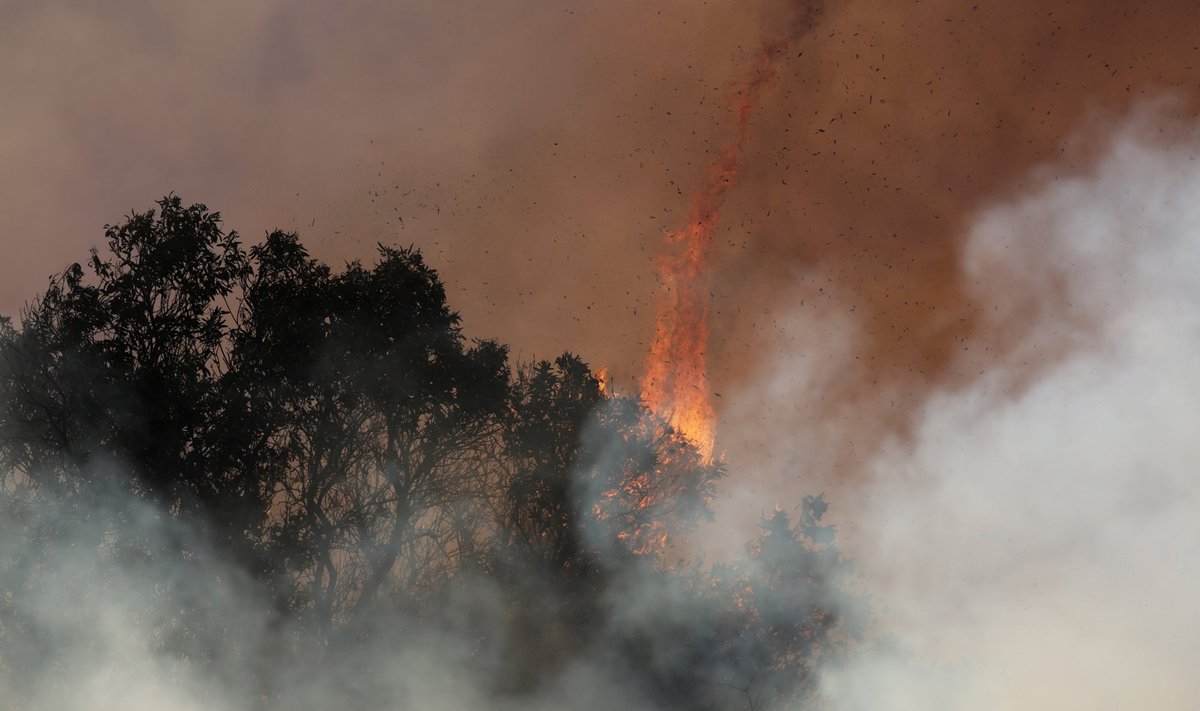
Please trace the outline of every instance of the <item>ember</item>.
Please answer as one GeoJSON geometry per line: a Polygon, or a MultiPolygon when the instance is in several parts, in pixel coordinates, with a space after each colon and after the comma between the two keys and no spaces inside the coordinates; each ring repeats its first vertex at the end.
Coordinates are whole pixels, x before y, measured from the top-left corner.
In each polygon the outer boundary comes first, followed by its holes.
{"type": "Polygon", "coordinates": [[[666,232],[667,251],[659,261],[660,279],[655,335],[646,362],[641,395],[650,408],[668,418],[674,427],[695,443],[707,461],[712,459],[715,443],[715,413],[710,395],[706,351],[709,339],[710,256],[713,237],[719,223],[720,212],[729,190],[736,184],[754,113],[762,94],[777,78],[779,58],[810,29],[818,13],[817,3],[801,2],[794,21],[785,36],[762,45],[754,69],[730,99],[736,119],[734,134],[691,197],[686,225],[666,232]]]}

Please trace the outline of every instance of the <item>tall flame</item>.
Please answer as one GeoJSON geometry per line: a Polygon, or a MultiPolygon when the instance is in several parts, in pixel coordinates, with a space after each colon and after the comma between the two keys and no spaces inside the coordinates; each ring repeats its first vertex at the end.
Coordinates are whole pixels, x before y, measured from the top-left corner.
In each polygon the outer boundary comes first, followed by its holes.
{"type": "Polygon", "coordinates": [[[763,90],[777,78],[779,58],[812,26],[819,11],[816,2],[798,2],[795,19],[786,37],[765,43],[759,52],[753,72],[731,97],[731,107],[736,118],[734,135],[711,165],[701,186],[691,196],[685,227],[666,231],[667,248],[659,261],[660,279],[655,335],[648,354],[641,395],[651,409],[669,418],[672,425],[696,445],[706,460],[712,459],[715,442],[715,412],[710,395],[706,351],[709,340],[710,256],[722,206],[739,173],[753,113],[763,90]]]}

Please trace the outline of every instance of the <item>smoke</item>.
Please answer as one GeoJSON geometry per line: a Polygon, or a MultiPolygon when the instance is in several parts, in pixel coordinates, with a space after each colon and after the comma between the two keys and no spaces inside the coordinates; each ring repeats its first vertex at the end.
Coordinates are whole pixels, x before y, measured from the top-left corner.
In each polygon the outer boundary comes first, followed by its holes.
{"type": "MultiPolygon", "coordinates": [[[[555,355],[566,341],[591,362],[611,365],[616,385],[632,391],[654,331],[655,255],[664,228],[682,223],[690,191],[729,134],[728,92],[756,62],[756,51],[791,20],[791,0],[563,1],[351,3],[346,7],[308,1],[177,5],[145,0],[95,3],[0,1],[0,210],[3,219],[0,312],[9,313],[98,238],[97,226],[168,191],[220,208],[250,241],[275,227],[298,230],[317,256],[331,263],[370,257],[374,243],[416,244],[440,265],[473,336],[502,338],[525,357],[555,355]]],[[[1194,97],[1196,3],[1189,0],[971,3],[935,0],[882,3],[850,0],[826,4],[820,30],[780,60],[778,81],[763,93],[737,187],[730,192],[714,242],[713,337],[708,353],[713,390],[724,394],[788,348],[771,325],[791,295],[830,317],[849,313],[863,337],[858,362],[836,373],[828,395],[862,406],[858,426],[885,434],[902,427],[871,399],[883,383],[906,412],[932,387],[967,381],[978,370],[957,369],[953,359],[982,309],[956,279],[963,223],[981,203],[1014,186],[1031,166],[1050,160],[1086,165],[1096,147],[1069,139],[1071,127],[1166,88],[1194,97]]]]}
{"type": "Polygon", "coordinates": [[[920,412],[911,439],[894,439],[870,462],[871,482],[859,493],[857,557],[869,573],[881,623],[896,645],[860,659],[826,678],[825,690],[836,709],[1006,709],[1193,708],[1200,688],[1192,668],[1200,653],[1199,519],[1200,405],[1200,287],[1194,277],[1200,267],[1200,132],[1164,141],[1161,107],[1141,114],[1113,138],[1094,170],[1067,178],[1044,170],[1030,190],[981,213],[970,233],[962,268],[974,295],[992,308],[991,328],[1004,329],[1018,339],[1004,359],[969,386],[937,392],[920,412]]]}
{"type": "MultiPolygon", "coordinates": [[[[1049,165],[1030,181],[1035,186],[980,213],[967,236],[960,274],[975,299],[991,306],[984,328],[1013,342],[968,386],[943,388],[928,398],[909,433],[860,454],[869,479],[839,491],[835,499],[877,616],[877,643],[822,673],[820,695],[834,709],[1192,708],[1198,690],[1190,664],[1200,653],[1200,623],[1191,607],[1200,590],[1193,563],[1200,554],[1198,460],[1200,319],[1195,274],[1200,267],[1199,133],[1163,130],[1162,104],[1132,118],[1091,169],[1064,176],[1049,165]]],[[[295,709],[426,707],[451,709],[660,708],[665,704],[644,681],[646,672],[676,675],[683,688],[723,685],[731,709],[749,702],[754,671],[706,655],[722,633],[711,601],[692,596],[687,577],[668,578],[637,567],[627,569],[585,618],[596,631],[586,648],[563,647],[542,684],[497,695],[496,680],[528,634],[539,636],[542,653],[561,630],[511,618],[510,600],[488,578],[467,573],[445,591],[445,605],[418,619],[399,614],[374,621],[376,636],[331,655],[275,611],[255,583],[184,524],[115,492],[89,498],[87,507],[27,508],[19,485],[6,490],[2,560],[0,624],[13,644],[0,665],[0,701],[15,709],[256,709],[271,701],[295,709]]],[[[728,554],[745,538],[737,508],[797,501],[798,473],[830,463],[803,457],[807,440],[855,437],[839,399],[827,396],[830,375],[859,350],[862,336],[849,318],[825,318],[800,304],[778,329],[807,345],[763,375],[755,391],[727,396],[744,404],[727,426],[771,453],[760,470],[735,471],[716,525],[700,533],[696,546],[718,542],[728,554]],[[764,413],[801,403],[820,425],[804,433],[780,431],[764,413]]],[[[562,619],[546,581],[532,578],[520,595],[547,602],[541,621],[562,619]]],[[[794,610],[782,605],[772,613],[795,622],[794,610]]],[[[622,456],[598,443],[602,457],[622,456]]]]}
{"type": "MultiPolygon", "coordinates": [[[[840,604],[844,563],[820,521],[825,504],[810,498],[795,523],[777,515],[770,537],[733,567],[664,569],[651,557],[638,557],[596,531],[579,531],[592,550],[558,569],[529,565],[519,549],[490,569],[466,561],[425,603],[405,602],[404,574],[396,574],[396,604],[377,603],[365,625],[338,625],[330,635],[309,622],[308,609],[271,596],[272,583],[212,541],[200,518],[190,520],[134,496],[119,464],[107,461],[80,470],[77,493],[47,494],[16,470],[0,479],[0,703],[13,711],[139,711],[164,708],[227,711],[424,708],[477,709],[739,709],[752,697],[760,708],[774,708],[808,689],[811,669],[797,679],[787,667],[813,664],[857,633],[840,604]],[[594,554],[606,569],[596,576],[567,569],[594,554]]],[[[594,429],[585,436],[602,461],[590,466],[619,468],[642,447],[594,429]]],[[[605,492],[589,491],[584,509],[604,503],[605,492]]],[[[575,475],[583,481],[593,477],[581,464],[575,475]]],[[[628,411],[632,401],[611,403],[628,411]]]]}
{"type": "MultiPolygon", "coordinates": [[[[883,622],[909,655],[880,654],[827,680],[841,706],[1104,705],[1179,707],[1188,675],[1179,661],[1196,657],[1193,579],[1195,493],[1186,469],[1194,459],[1193,324],[1194,140],[1159,144],[1142,125],[1109,143],[1067,131],[1165,86],[1187,91],[1174,118],[1193,117],[1195,2],[961,3],[942,1],[887,4],[847,2],[828,9],[828,31],[783,66],[717,239],[712,380],[736,481],[712,542],[736,553],[742,528],[773,503],[827,479],[855,552],[875,578],[883,622]],[[1009,192],[1012,202],[976,213],[1009,192]],[[1030,165],[1059,161],[1030,177],[1030,165]]],[[[520,351],[555,352],[565,344],[613,366],[618,384],[629,382],[651,333],[652,268],[645,249],[686,205],[684,190],[728,120],[714,99],[737,78],[782,6],[779,2],[545,4],[502,2],[479,8],[432,2],[325,9],[309,2],[179,8],[131,1],[97,10],[74,3],[2,2],[0,85],[12,108],[0,117],[5,313],[43,284],[40,277],[79,255],[114,210],[170,189],[220,207],[250,235],[290,218],[323,255],[361,257],[377,241],[417,241],[445,270],[467,324],[486,324],[520,351]]],[[[219,594],[212,614],[238,621],[238,641],[215,641],[231,668],[220,672],[184,671],[145,629],[147,609],[161,628],[186,601],[154,581],[187,578],[186,571],[103,567],[131,593],[92,599],[90,556],[104,532],[75,525],[72,511],[41,514],[70,526],[60,549],[40,557],[52,577],[75,576],[61,597],[22,608],[43,630],[101,651],[79,661],[83,685],[61,686],[48,670],[4,670],[4,684],[33,686],[50,709],[95,704],[235,706],[256,694],[239,686],[239,650],[280,645],[254,594],[219,594]]],[[[487,665],[461,626],[422,635],[398,622],[398,649],[348,656],[344,667],[369,666],[391,682],[361,693],[390,704],[479,707],[479,690],[460,682],[487,665]]],[[[550,708],[571,705],[573,687],[621,692],[603,664],[573,665],[542,697],[550,708]]],[[[316,709],[334,693],[299,654],[280,661],[279,684],[316,709]]],[[[205,577],[236,578],[212,557],[205,577]]],[[[481,585],[474,605],[496,603],[481,585]]],[[[169,525],[141,515],[150,532],[169,525]]]]}
{"type": "MultiPolygon", "coordinates": [[[[96,486],[89,496],[85,514],[71,506],[30,499],[10,480],[0,500],[4,505],[0,620],[7,647],[0,660],[0,702],[7,708],[107,711],[161,708],[226,710],[234,707],[231,700],[248,696],[249,673],[262,665],[257,645],[267,638],[268,609],[240,569],[223,563],[182,523],[164,520],[161,513],[132,499],[113,485],[96,486]],[[185,562],[165,553],[178,544],[192,552],[185,562]]],[[[115,483],[118,474],[97,469],[96,478],[115,483]]]]}
{"type": "Polygon", "coordinates": [[[204,538],[179,519],[168,518],[116,486],[89,501],[87,520],[79,521],[68,508],[44,501],[20,506],[10,489],[0,559],[6,567],[0,586],[4,594],[0,620],[7,647],[0,661],[0,704],[15,711],[148,711],[156,709],[239,711],[264,708],[321,709],[439,708],[444,709],[505,708],[489,702],[482,692],[494,659],[478,647],[474,620],[498,626],[504,620],[497,593],[481,579],[451,591],[445,608],[463,616],[420,621],[384,615],[374,621],[382,639],[345,648],[332,656],[300,627],[281,617],[241,567],[205,545],[204,538]]]}

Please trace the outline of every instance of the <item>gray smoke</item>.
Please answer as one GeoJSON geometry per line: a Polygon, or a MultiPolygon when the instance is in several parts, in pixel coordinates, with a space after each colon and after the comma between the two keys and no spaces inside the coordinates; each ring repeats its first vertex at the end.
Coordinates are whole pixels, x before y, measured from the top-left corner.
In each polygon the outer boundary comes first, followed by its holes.
{"type": "Polygon", "coordinates": [[[1200,656],[1200,567],[1200,436],[1200,219],[1200,133],[1164,141],[1159,110],[1150,108],[1113,139],[1105,156],[1088,173],[1061,178],[1048,166],[1028,192],[983,211],[972,229],[962,268],[976,293],[994,307],[990,328],[1021,340],[999,368],[982,373],[971,387],[941,392],[920,413],[912,439],[891,441],[871,463],[872,481],[860,495],[858,556],[871,575],[881,627],[898,645],[859,659],[826,678],[826,691],[835,709],[1193,709],[1200,690],[1193,664],[1200,656]]]}
{"type": "MultiPolygon", "coordinates": [[[[52,497],[17,470],[0,479],[0,691],[0,706],[18,711],[92,711],[325,709],[581,709],[585,710],[691,708],[738,709],[751,702],[760,708],[789,694],[784,647],[743,633],[764,618],[766,634],[798,635],[823,648],[800,652],[815,659],[857,634],[838,609],[843,565],[828,529],[818,525],[825,506],[810,497],[795,522],[808,543],[796,547],[778,534],[746,560],[719,568],[689,565],[667,574],[649,558],[633,558],[596,532],[581,534],[608,570],[582,583],[582,594],[563,593],[564,572],[510,563],[522,580],[516,585],[466,564],[423,607],[377,604],[366,635],[352,628],[326,636],[304,622],[304,610],[284,612],[245,566],[210,544],[203,530],[132,495],[120,463],[104,461],[79,472],[87,493],[52,497]],[[790,585],[779,587],[779,576],[794,576],[790,585]]],[[[620,467],[632,445],[618,439],[597,443],[599,466],[620,467]]],[[[603,506],[605,492],[589,490],[587,500],[603,506]]]]}

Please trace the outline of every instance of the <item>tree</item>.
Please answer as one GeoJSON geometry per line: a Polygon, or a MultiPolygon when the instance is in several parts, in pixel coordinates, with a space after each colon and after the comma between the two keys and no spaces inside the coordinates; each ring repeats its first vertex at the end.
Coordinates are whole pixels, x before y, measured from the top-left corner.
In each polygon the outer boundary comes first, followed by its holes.
{"type": "Polygon", "coordinates": [[[308,606],[326,636],[340,623],[362,625],[384,588],[415,596],[447,574],[464,554],[470,538],[453,541],[463,507],[477,505],[487,493],[490,438],[494,436],[506,402],[508,373],[506,349],[490,341],[466,345],[456,315],[447,307],[443,285],[418,252],[380,247],[380,260],[370,269],[355,262],[339,275],[311,259],[294,235],[275,233],[251,252],[255,275],[247,287],[232,352],[229,379],[246,398],[247,420],[267,424],[263,435],[275,444],[275,461],[282,469],[273,501],[272,545],[285,554],[297,581],[295,605],[308,606]]]}
{"type": "MultiPolygon", "coordinates": [[[[689,441],[635,397],[605,393],[585,361],[571,354],[510,369],[507,349],[494,341],[467,341],[439,276],[415,249],[380,247],[374,264],[350,263],[338,272],[311,257],[296,235],[276,231],[246,253],[216,213],[167,195],[156,208],[106,228],[107,250],[58,274],[15,324],[0,318],[0,672],[31,679],[42,668],[68,674],[73,644],[29,612],[44,593],[81,582],[58,553],[63,540],[94,577],[85,580],[86,595],[148,594],[138,632],[181,663],[217,665],[226,656],[244,660],[261,706],[282,698],[287,682],[272,686],[272,667],[301,658],[318,668],[363,647],[384,653],[398,638],[448,619],[470,649],[491,651],[498,660],[476,684],[519,697],[533,693],[579,662],[618,679],[660,708],[714,709],[792,703],[809,693],[816,662],[854,637],[838,581],[844,571],[820,497],[807,497],[796,523],[777,511],[741,561],[709,568],[667,561],[673,543],[706,517],[725,464],[706,461],[689,441]],[[234,615],[210,613],[212,595],[265,601],[264,640],[246,641],[234,615]]],[[[359,695],[389,672],[339,667],[359,695]]]]}
{"type": "MultiPolygon", "coordinates": [[[[75,264],[51,280],[46,292],[22,311],[19,330],[7,325],[0,331],[0,493],[7,532],[23,545],[19,567],[6,569],[5,592],[12,611],[27,609],[46,585],[56,541],[70,539],[71,531],[90,530],[94,555],[114,566],[152,567],[167,559],[179,566],[180,575],[161,582],[162,591],[177,591],[185,606],[164,617],[146,616],[153,634],[166,645],[188,645],[186,655],[203,660],[207,643],[196,644],[204,600],[186,595],[186,584],[225,584],[208,573],[199,557],[211,546],[234,559],[253,558],[247,535],[264,523],[269,484],[225,465],[230,459],[219,452],[223,401],[220,385],[223,348],[229,336],[229,312],[225,303],[249,272],[236,233],[222,230],[219,214],[169,195],[148,212],[132,214],[123,224],[106,227],[107,253],[94,251],[86,265],[75,264]],[[131,523],[147,517],[186,524],[189,535],[155,536],[162,528],[131,523]]],[[[28,643],[41,635],[27,622],[5,630],[23,629],[28,643]]]]}
{"type": "Polygon", "coordinates": [[[634,397],[601,393],[598,380],[581,359],[566,353],[553,363],[542,361],[520,370],[513,384],[511,415],[505,434],[510,473],[504,481],[505,527],[512,545],[519,545],[542,560],[550,569],[582,575],[602,564],[603,555],[662,553],[666,549],[668,536],[683,534],[708,514],[708,507],[724,467],[720,462],[704,462],[692,444],[634,397]]]}
{"type": "Polygon", "coordinates": [[[741,689],[757,708],[777,708],[807,702],[815,691],[819,664],[840,657],[863,638],[867,617],[862,601],[846,592],[855,573],[853,566],[842,557],[835,544],[836,529],[821,522],[829,507],[822,496],[804,496],[795,521],[781,508],[761,520],[759,537],[748,545],[746,558],[734,563],[715,567],[705,589],[709,600],[720,610],[711,617],[722,621],[726,630],[711,641],[721,665],[712,678],[726,689],[741,689]]]}
{"type": "Polygon", "coordinates": [[[228,310],[221,304],[237,287],[249,269],[235,233],[222,232],[219,215],[198,204],[184,208],[178,197],[169,196],[158,202],[159,210],[133,214],[124,224],[105,228],[109,254],[104,258],[94,249],[86,271],[77,263],[52,280],[46,293],[23,312],[20,331],[8,330],[0,344],[0,375],[9,426],[1,444],[8,466],[40,485],[62,492],[84,485],[82,468],[110,460],[129,470],[135,492],[175,511],[262,493],[242,488],[245,483],[214,476],[207,446],[212,424],[209,413],[220,408],[216,389],[221,348],[228,334],[228,310]]]}
{"type": "Polygon", "coordinates": [[[708,513],[708,504],[723,470],[720,463],[706,463],[688,441],[636,398],[602,393],[598,379],[579,357],[566,353],[552,362],[541,361],[519,368],[512,384],[511,404],[504,432],[504,468],[499,490],[499,538],[489,571],[506,593],[509,622],[504,635],[511,648],[503,674],[503,687],[512,691],[536,687],[602,643],[611,594],[631,575],[668,575],[660,566],[668,549],[668,539],[682,535],[708,513]]]}

